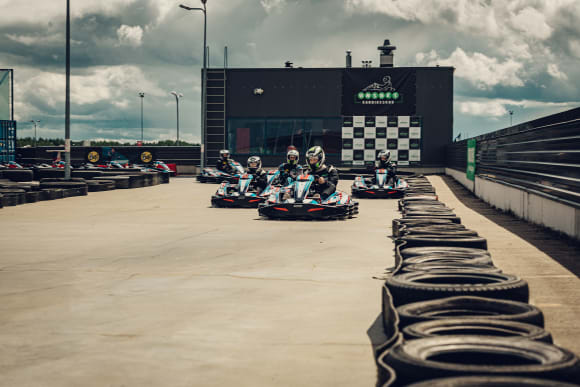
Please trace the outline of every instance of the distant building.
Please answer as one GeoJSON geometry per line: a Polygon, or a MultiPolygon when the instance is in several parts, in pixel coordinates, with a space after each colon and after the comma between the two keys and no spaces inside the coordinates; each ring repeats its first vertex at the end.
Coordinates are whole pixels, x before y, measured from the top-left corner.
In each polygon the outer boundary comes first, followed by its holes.
{"type": "Polygon", "coordinates": [[[324,148],[331,163],[344,167],[360,167],[372,162],[379,150],[388,148],[401,166],[429,168],[442,168],[445,164],[445,146],[452,142],[453,120],[453,67],[392,67],[394,47],[387,42],[380,47],[382,67],[351,68],[350,51],[347,55],[345,68],[300,68],[292,67],[278,68],[208,69],[206,156],[210,165],[218,158],[219,149],[229,148],[234,158],[242,160],[252,154],[261,155],[266,165],[276,165],[282,161],[288,146],[293,145],[300,151],[302,163],[304,153],[310,146],[319,145],[324,148]]]}

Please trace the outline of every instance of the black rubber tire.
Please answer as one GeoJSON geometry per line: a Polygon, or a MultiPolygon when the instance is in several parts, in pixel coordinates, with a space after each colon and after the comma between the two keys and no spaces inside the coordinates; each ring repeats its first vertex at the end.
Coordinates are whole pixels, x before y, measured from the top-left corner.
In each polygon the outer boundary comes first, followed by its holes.
{"type": "Polygon", "coordinates": [[[86,196],[88,192],[88,189],[86,185],[83,187],[67,188],[63,189],[63,196],[64,198],[78,196],[86,196]]]}
{"type": "Polygon", "coordinates": [[[457,377],[433,379],[407,385],[407,387],[548,387],[579,387],[579,384],[574,384],[552,380],[524,377],[500,376],[467,376],[463,377],[457,377]]]}
{"type": "Polygon", "coordinates": [[[102,176],[103,172],[99,170],[72,170],[70,175],[74,178],[93,179],[91,178],[102,176]]]}
{"type": "Polygon", "coordinates": [[[403,219],[393,219],[392,223],[393,235],[398,237],[404,226],[408,225],[427,226],[432,225],[455,224],[449,219],[424,218],[422,219],[405,218],[403,219]]]}
{"type": "Polygon", "coordinates": [[[436,215],[438,216],[430,215],[422,215],[420,216],[405,216],[401,219],[407,221],[411,221],[431,219],[446,219],[451,221],[454,223],[461,224],[461,218],[455,215],[436,215]]]}
{"type": "Polygon", "coordinates": [[[5,169],[3,172],[3,178],[8,179],[15,182],[28,182],[33,180],[34,174],[32,170],[28,169],[5,169]]]}
{"type": "MultiPolygon", "coordinates": [[[[0,194],[0,208],[3,208],[3,196],[4,195],[0,194]]],[[[1,179],[1,175],[0,173],[0,177],[1,179]]]]}
{"type": "Polygon", "coordinates": [[[565,381],[580,380],[580,364],[578,358],[571,352],[553,345],[524,338],[513,338],[509,339],[486,336],[440,336],[406,341],[396,346],[385,355],[384,362],[393,368],[397,375],[398,382],[406,383],[441,377],[456,376],[484,375],[497,376],[497,375],[535,377],[565,381]]]}
{"type": "Polygon", "coordinates": [[[26,202],[25,190],[16,188],[1,188],[0,192],[4,197],[4,206],[11,206],[25,204],[26,202]]]}
{"type": "Polygon", "coordinates": [[[482,297],[468,296],[457,296],[406,304],[396,308],[400,321],[400,328],[418,322],[454,318],[481,318],[499,320],[516,321],[528,323],[544,328],[544,319],[542,311],[538,308],[528,303],[482,297]]]}
{"type": "Polygon", "coordinates": [[[47,182],[41,181],[40,185],[40,189],[60,188],[61,189],[82,188],[86,188],[87,187],[86,182],[74,181],[65,181],[51,182],[53,181],[47,182]]]}
{"type": "Polygon", "coordinates": [[[116,190],[117,189],[127,189],[131,187],[129,187],[130,177],[128,176],[108,176],[104,177],[99,177],[94,179],[94,180],[99,181],[105,181],[114,182],[116,190]]]}
{"type": "Polygon", "coordinates": [[[429,262],[431,263],[416,263],[404,265],[401,270],[402,273],[423,271],[426,272],[440,271],[449,272],[468,272],[491,273],[501,273],[500,269],[492,265],[479,265],[469,264],[462,262],[456,263],[429,262]]]}
{"type": "Polygon", "coordinates": [[[463,237],[468,236],[477,237],[478,233],[475,231],[467,229],[455,228],[441,228],[441,229],[429,227],[415,227],[409,228],[405,227],[402,233],[399,234],[402,236],[409,235],[418,236],[427,235],[434,236],[449,237],[458,236],[463,237]]]}
{"type": "Polygon", "coordinates": [[[386,279],[385,283],[392,295],[396,306],[414,302],[454,296],[467,295],[526,302],[529,300],[529,290],[527,282],[514,275],[499,273],[455,272],[417,272],[398,274],[386,279]]]}
{"type": "Polygon", "coordinates": [[[25,193],[26,203],[34,203],[39,201],[40,199],[40,192],[36,191],[30,191],[25,193]]]}
{"type": "Polygon", "coordinates": [[[51,189],[41,189],[41,200],[52,200],[59,199],[63,198],[64,192],[63,194],[63,189],[53,188],[49,188],[51,189]]]}
{"type": "Polygon", "coordinates": [[[169,184],[170,182],[170,173],[160,173],[159,176],[160,184],[169,184]]]}
{"type": "Polygon", "coordinates": [[[488,255],[476,256],[474,257],[470,256],[454,255],[432,254],[413,256],[402,261],[402,266],[404,267],[408,265],[421,264],[455,264],[478,265],[493,265],[492,258],[488,255]]]}
{"type": "Polygon", "coordinates": [[[470,256],[475,257],[486,256],[490,256],[490,254],[486,249],[470,248],[459,247],[437,246],[425,246],[421,247],[406,247],[401,250],[401,255],[403,259],[406,259],[415,256],[426,255],[439,254],[446,257],[459,256],[470,256]]]}
{"type": "Polygon", "coordinates": [[[436,235],[438,236],[422,235],[418,236],[412,235],[405,235],[400,237],[396,241],[397,243],[406,242],[406,248],[411,247],[436,246],[463,247],[475,248],[487,250],[487,239],[480,237],[469,237],[436,235]]]}
{"type": "Polygon", "coordinates": [[[428,321],[424,321],[406,326],[402,331],[404,335],[405,339],[414,339],[428,337],[455,335],[470,335],[504,337],[508,338],[513,337],[524,337],[532,340],[545,342],[550,344],[553,342],[551,334],[542,328],[532,324],[514,321],[474,318],[451,318],[428,321]]]}
{"type": "Polygon", "coordinates": [[[84,183],[87,181],[83,178],[77,177],[76,178],[72,178],[68,180],[66,180],[63,178],[44,178],[40,180],[40,183],[48,183],[55,182],[59,183],[62,182],[66,182],[84,183]]]}

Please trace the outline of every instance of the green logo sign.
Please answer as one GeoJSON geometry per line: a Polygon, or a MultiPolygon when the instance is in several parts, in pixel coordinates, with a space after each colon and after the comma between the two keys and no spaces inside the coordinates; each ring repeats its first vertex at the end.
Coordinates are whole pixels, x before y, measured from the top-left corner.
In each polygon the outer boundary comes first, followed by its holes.
{"type": "Polygon", "coordinates": [[[476,139],[469,139],[467,142],[467,165],[466,176],[468,180],[474,181],[475,177],[476,165],[476,139]]]}
{"type": "Polygon", "coordinates": [[[403,103],[402,98],[398,91],[396,91],[392,84],[391,76],[384,76],[380,82],[374,82],[358,92],[355,97],[355,103],[368,104],[388,104],[403,103]]]}

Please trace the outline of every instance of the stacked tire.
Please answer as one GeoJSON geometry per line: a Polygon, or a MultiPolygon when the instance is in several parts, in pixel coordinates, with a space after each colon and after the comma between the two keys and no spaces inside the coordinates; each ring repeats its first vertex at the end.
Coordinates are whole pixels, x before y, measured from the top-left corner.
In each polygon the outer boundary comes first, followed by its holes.
{"type": "Polygon", "coordinates": [[[424,177],[408,179],[409,189],[399,203],[402,218],[393,220],[396,269],[383,285],[383,326],[386,332],[394,332],[400,337],[378,357],[379,385],[390,386],[489,386],[502,385],[538,386],[542,385],[569,386],[580,380],[580,363],[575,354],[552,344],[552,335],[545,330],[542,311],[529,303],[528,283],[515,275],[503,272],[493,265],[492,257],[487,250],[487,241],[474,230],[467,229],[452,209],[439,202],[434,189],[424,177]]]}

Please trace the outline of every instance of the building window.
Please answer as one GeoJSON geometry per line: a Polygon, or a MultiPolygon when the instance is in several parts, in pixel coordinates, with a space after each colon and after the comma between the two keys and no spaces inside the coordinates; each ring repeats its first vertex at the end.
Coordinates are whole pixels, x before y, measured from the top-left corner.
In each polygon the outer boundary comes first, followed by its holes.
{"type": "Polygon", "coordinates": [[[339,155],[341,151],[341,118],[309,118],[287,119],[250,119],[232,118],[227,121],[228,133],[227,137],[228,141],[227,146],[234,155],[256,155],[285,156],[288,146],[294,145],[302,155],[312,146],[322,146],[327,154],[339,155]]]}

